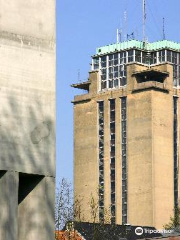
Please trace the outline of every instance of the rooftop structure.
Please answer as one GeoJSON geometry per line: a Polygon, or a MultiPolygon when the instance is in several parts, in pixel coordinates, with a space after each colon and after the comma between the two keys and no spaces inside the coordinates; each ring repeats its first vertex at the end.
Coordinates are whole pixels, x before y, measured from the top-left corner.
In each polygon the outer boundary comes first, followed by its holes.
{"type": "Polygon", "coordinates": [[[125,87],[127,83],[127,73],[126,68],[127,64],[138,63],[149,66],[157,65],[163,63],[168,63],[173,64],[174,75],[173,78],[173,83],[174,87],[180,87],[180,44],[173,42],[165,40],[151,43],[142,42],[135,40],[124,42],[110,45],[97,48],[96,53],[92,58],[92,71],[99,70],[100,80],[99,91],[106,89],[111,89],[116,88],[125,87]]]}

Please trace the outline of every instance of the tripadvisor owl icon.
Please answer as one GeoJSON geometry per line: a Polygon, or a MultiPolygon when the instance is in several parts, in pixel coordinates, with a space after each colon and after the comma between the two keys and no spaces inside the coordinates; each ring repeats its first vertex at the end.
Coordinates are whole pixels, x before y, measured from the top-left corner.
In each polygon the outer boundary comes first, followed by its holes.
{"type": "Polygon", "coordinates": [[[136,235],[142,235],[143,233],[143,228],[139,227],[138,226],[135,230],[136,235]]]}

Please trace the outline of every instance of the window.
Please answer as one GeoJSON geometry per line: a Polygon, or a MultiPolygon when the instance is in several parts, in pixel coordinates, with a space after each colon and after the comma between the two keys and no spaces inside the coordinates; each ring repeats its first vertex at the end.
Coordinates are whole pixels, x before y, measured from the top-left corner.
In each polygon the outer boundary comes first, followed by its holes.
{"type": "Polygon", "coordinates": [[[99,58],[94,58],[93,61],[93,68],[94,70],[99,69],[99,58]]]}
{"type": "Polygon", "coordinates": [[[177,53],[176,52],[172,52],[172,63],[177,64],[177,60],[178,58],[177,57],[177,53]]]}
{"type": "Polygon", "coordinates": [[[114,64],[115,66],[118,65],[118,54],[114,54],[114,64]]]}
{"type": "Polygon", "coordinates": [[[151,58],[150,63],[152,64],[156,64],[157,62],[157,52],[153,52],[152,54],[151,52],[151,58]]]}
{"type": "Polygon", "coordinates": [[[104,57],[101,57],[101,66],[102,68],[106,68],[106,56],[102,56],[104,57]]]}
{"type": "Polygon", "coordinates": [[[162,63],[160,62],[165,62],[165,50],[161,50],[163,51],[159,51],[159,62],[162,63]]]}
{"type": "Polygon", "coordinates": [[[113,66],[113,55],[109,55],[109,66],[113,66]]]}
{"type": "Polygon", "coordinates": [[[121,52],[120,55],[120,64],[125,64],[126,62],[126,52],[121,52]]]}
{"type": "Polygon", "coordinates": [[[137,50],[135,50],[135,61],[141,63],[141,51],[137,50]]]}
{"type": "Polygon", "coordinates": [[[167,51],[167,60],[168,62],[172,62],[172,52],[168,50],[167,51]]]}
{"type": "Polygon", "coordinates": [[[129,50],[128,53],[128,62],[133,62],[134,61],[133,56],[134,58],[134,51],[133,50],[129,50]]]}

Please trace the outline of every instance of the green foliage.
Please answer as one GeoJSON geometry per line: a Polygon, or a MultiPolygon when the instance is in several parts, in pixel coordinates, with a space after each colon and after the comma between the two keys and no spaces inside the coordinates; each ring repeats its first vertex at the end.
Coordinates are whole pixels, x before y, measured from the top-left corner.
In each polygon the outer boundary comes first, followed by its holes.
{"type": "Polygon", "coordinates": [[[180,209],[179,207],[175,207],[177,208],[174,208],[174,217],[171,216],[170,218],[170,222],[169,223],[164,225],[164,228],[168,230],[176,228],[179,226],[180,226],[180,209]]]}

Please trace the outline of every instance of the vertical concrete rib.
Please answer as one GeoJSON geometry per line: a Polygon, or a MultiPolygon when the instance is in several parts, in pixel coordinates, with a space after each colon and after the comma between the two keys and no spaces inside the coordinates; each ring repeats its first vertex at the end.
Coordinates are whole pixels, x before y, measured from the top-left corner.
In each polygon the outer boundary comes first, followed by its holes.
{"type": "Polygon", "coordinates": [[[18,240],[17,235],[18,224],[17,220],[18,202],[18,173],[16,172],[12,172],[0,171],[0,215],[1,213],[0,220],[0,240],[18,240]]]}

